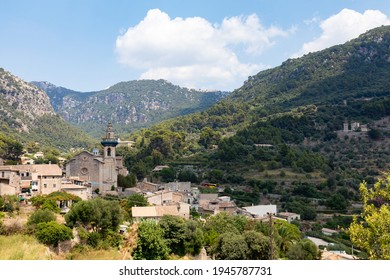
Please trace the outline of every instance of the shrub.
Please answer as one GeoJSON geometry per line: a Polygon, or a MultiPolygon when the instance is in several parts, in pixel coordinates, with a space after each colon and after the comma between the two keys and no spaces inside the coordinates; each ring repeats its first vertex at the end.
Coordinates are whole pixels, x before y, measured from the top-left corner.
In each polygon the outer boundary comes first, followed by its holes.
{"type": "Polygon", "coordinates": [[[35,234],[37,238],[40,242],[45,244],[48,245],[58,246],[58,243],[62,241],[69,240],[73,238],[72,230],[66,226],[64,225],[59,224],[53,221],[45,223],[40,223],[36,226],[36,230],[35,234]]]}
{"type": "Polygon", "coordinates": [[[53,212],[47,209],[39,209],[33,213],[29,218],[27,222],[27,225],[30,227],[34,228],[40,223],[45,222],[43,223],[54,221],[56,220],[56,218],[53,212]]]}

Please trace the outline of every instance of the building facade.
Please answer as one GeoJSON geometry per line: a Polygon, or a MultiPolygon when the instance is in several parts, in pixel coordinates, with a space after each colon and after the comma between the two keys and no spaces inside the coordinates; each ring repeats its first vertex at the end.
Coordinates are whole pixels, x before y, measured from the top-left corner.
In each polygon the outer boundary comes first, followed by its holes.
{"type": "Polygon", "coordinates": [[[108,124],[106,131],[106,134],[101,143],[103,147],[103,155],[99,154],[98,150],[94,149],[93,154],[87,151],[83,151],[67,162],[65,167],[66,171],[66,177],[78,177],[80,180],[85,181],[91,184],[93,190],[99,189],[101,193],[107,192],[117,188],[117,181],[118,173],[125,176],[127,175],[127,171],[123,164],[122,157],[116,156],[116,147],[119,143],[115,137],[112,125],[108,124]]]}
{"type": "Polygon", "coordinates": [[[0,195],[15,195],[19,194],[38,195],[50,194],[51,192],[60,191],[61,187],[62,170],[57,164],[47,164],[37,165],[18,165],[0,166],[0,195]]]}

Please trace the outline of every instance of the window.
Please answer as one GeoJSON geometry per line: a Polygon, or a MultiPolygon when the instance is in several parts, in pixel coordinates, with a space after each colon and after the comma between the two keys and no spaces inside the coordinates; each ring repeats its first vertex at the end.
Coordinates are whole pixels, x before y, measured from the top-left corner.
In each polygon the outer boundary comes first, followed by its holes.
{"type": "Polygon", "coordinates": [[[5,173],[6,172],[2,171],[2,177],[5,177],[5,173]]]}
{"type": "Polygon", "coordinates": [[[47,184],[44,184],[44,188],[47,188],[47,184]]]}
{"type": "Polygon", "coordinates": [[[53,184],[53,188],[56,188],[56,184],[53,184]]]}

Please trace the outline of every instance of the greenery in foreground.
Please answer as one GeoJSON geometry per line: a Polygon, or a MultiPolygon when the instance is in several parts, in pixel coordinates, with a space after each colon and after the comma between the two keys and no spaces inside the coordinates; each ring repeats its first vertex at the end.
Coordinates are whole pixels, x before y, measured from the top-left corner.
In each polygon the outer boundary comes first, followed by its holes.
{"type": "Polygon", "coordinates": [[[356,216],[349,229],[350,238],[354,245],[368,253],[368,258],[376,260],[381,259],[390,260],[390,235],[389,231],[390,225],[390,207],[389,203],[390,199],[390,174],[387,174],[386,177],[379,180],[375,183],[373,187],[368,187],[366,182],[364,182],[360,185],[360,189],[364,206],[363,212],[360,216],[356,216]]]}
{"type": "Polygon", "coordinates": [[[224,213],[220,213],[214,216],[207,217],[205,221],[198,219],[185,220],[179,217],[165,216],[158,222],[145,220],[139,223],[135,232],[128,233],[135,238],[132,244],[128,244],[129,240],[125,236],[118,233],[119,224],[129,219],[129,209],[135,201],[140,202],[138,196],[134,195],[121,201],[96,198],[91,200],[75,202],[70,211],[65,215],[66,225],[57,222],[53,211],[45,207],[44,203],[36,204],[38,208],[30,215],[25,225],[0,223],[0,231],[1,235],[9,236],[29,234],[45,245],[56,247],[62,242],[73,238],[72,228],[76,229],[77,234],[81,240],[81,244],[76,247],[68,255],[71,259],[88,255],[93,251],[127,248],[134,259],[165,259],[180,258],[186,256],[193,258],[205,247],[209,256],[216,259],[268,259],[272,256],[269,251],[272,245],[273,254],[272,258],[292,258],[315,259],[319,257],[317,249],[301,250],[299,257],[291,251],[294,246],[300,246],[306,244],[297,226],[280,221],[275,222],[272,228],[272,242],[270,241],[271,229],[268,223],[261,223],[240,215],[234,216],[224,213]]]}
{"type": "MultiPolygon", "coordinates": [[[[195,257],[205,247],[209,257],[222,260],[247,259],[320,259],[320,253],[316,246],[307,239],[295,224],[290,224],[283,221],[274,221],[272,225],[251,219],[241,215],[230,215],[224,212],[211,216],[207,216],[203,219],[195,218],[188,220],[173,216],[165,216],[158,222],[147,220],[139,222],[135,231],[131,230],[127,233],[132,236],[133,243],[128,246],[126,237],[118,233],[119,224],[130,219],[128,214],[129,209],[134,202],[142,202],[136,194],[121,201],[97,198],[87,201],[80,201],[74,203],[69,213],[65,217],[67,227],[55,221],[54,213],[46,208],[42,209],[44,203],[38,205],[38,209],[29,216],[26,225],[7,224],[3,222],[7,215],[1,214],[0,219],[0,247],[5,243],[1,236],[10,236],[9,242],[20,239],[22,234],[31,233],[29,244],[33,236],[42,243],[46,245],[57,246],[61,241],[68,240],[73,237],[71,228],[75,228],[83,243],[68,254],[69,258],[83,258],[87,255],[93,255],[92,251],[119,249],[125,246],[134,259],[173,259],[189,256],[195,257]]],[[[326,226],[332,227],[336,225],[350,225],[343,230],[340,236],[344,240],[345,245],[351,246],[351,241],[356,250],[367,254],[368,259],[389,259],[389,250],[388,233],[390,212],[388,204],[390,189],[390,174],[375,183],[373,187],[368,187],[364,181],[360,187],[364,209],[360,215],[356,215],[351,224],[347,216],[335,216],[333,220],[328,222],[326,226]]],[[[42,258],[26,251],[17,254],[7,250],[2,255],[3,259],[33,259],[42,258]]],[[[2,197],[0,206],[12,213],[15,206],[4,208],[5,203],[14,205],[18,203],[11,198],[2,197]]],[[[336,235],[328,238],[328,242],[337,239],[336,235]]]]}

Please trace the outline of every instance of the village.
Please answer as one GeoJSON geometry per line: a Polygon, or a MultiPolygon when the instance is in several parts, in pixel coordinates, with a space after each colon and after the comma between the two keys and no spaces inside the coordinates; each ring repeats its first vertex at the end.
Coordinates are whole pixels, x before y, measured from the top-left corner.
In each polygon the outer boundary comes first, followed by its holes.
{"type": "MultiPolygon", "coordinates": [[[[278,220],[290,223],[301,219],[300,214],[289,212],[279,212],[276,204],[254,205],[243,207],[237,207],[236,203],[228,196],[223,193],[224,189],[217,184],[205,182],[199,185],[195,185],[190,182],[175,181],[164,183],[157,180],[152,181],[147,178],[136,183],[136,187],[130,188],[119,187],[117,180],[119,174],[125,176],[129,173],[123,165],[122,157],[116,155],[116,148],[119,142],[115,135],[111,124],[108,124],[102,143],[103,148],[102,152],[95,148],[91,152],[85,151],[80,152],[68,161],[63,160],[58,164],[36,164],[29,158],[18,165],[5,165],[0,161],[0,196],[13,195],[18,197],[21,207],[31,205],[30,199],[35,196],[48,195],[57,192],[64,192],[78,197],[82,200],[90,200],[97,196],[121,199],[125,199],[135,194],[145,196],[149,206],[134,205],[131,210],[133,223],[148,220],[158,221],[166,215],[181,217],[187,220],[192,218],[190,213],[194,212],[203,217],[209,217],[225,211],[228,215],[243,215],[250,219],[267,223],[278,220]],[[213,189],[213,192],[201,192],[206,189],[213,189]]],[[[325,251],[322,259],[353,259],[354,257],[342,251],[329,252],[325,251]]],[[[72,201],[56,201],[60,214],[66,214],[72,208],[72,201]]],[[[152,172],[154,176],[150,178],[156,178],[161,170],[170,167],[165,165],[156,165],[152,172]]],[[[330,244],[318,238],[308,237],[318,246],[325,247],[330,244]]],[[[323,228],[322,233],[330,236],[339,232],[338,230],[323,228]]],[[[120,226],[120,232],[125,233],[130,226],[129,222],[120,226]]],[[[36,158],[43,157],[42,153],[38,152],[35,156],[36,158]]]]}

